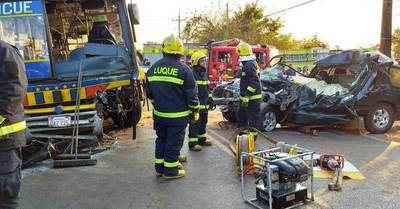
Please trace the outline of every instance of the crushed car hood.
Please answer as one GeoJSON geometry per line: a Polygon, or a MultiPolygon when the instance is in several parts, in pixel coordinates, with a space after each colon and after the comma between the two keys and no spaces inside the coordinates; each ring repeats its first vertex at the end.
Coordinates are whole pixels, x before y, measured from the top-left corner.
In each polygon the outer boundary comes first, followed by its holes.
{"type": "MultiPolygon", "coordinates": [[[[360,100],[368,94],[369,88],[373,82],[381,65],[390,64],[390,60],[378,53],[367,53],[357,50],[350,50],[335,54],[317,61],[315,67],[309,77],[297,76],[288,76],[284,75],[283,70],[288,66],[278,64],[269,69],[260,72],[260,78],[262,86],[263,101],[269,104],[277,106],[280,110],[286,114],[285,119],[298,124],[339,124],[347,122],[357,116],[356,110],[354,106],[356,102],[360,100]],[[338,68],[344,69],[345,75],[352,72],[348,85],[344,86],[338,83],[328,83],[323,80],[315,77],[322,69],[338,68]],[[322,120],[314,120],[318,118],[322,120]]],[[[219,105],[224,105],[231,110],[239,105],[239,92],[240,80],[238,79],[231,82],[222,84],[214,89],[213,96],[219,105]]]]}

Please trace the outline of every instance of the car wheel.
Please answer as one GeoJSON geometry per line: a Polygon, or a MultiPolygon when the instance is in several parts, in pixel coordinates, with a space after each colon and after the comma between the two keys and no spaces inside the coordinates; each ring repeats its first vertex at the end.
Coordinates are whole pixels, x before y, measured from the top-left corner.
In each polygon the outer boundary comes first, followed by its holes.
{"type": "Polygon", "coordinates": [[[264,106],[261,111],[261,127],[263,131],[270,132],[274,130],[275,129],[278,122],[278,120],[277,111],[273,107],[266,105],[268,106],[264,106]]]}
{"type": "Polygon", "coordinates": [[[223,117],[230,122],[234,123],[238,121],[237,120],[236,113],[233,111],[229,110],[226,112],[222,112],[223,117]]]}
{"type": "Polygon", "coordinates": [[[365,118],[365,126],[368,131],[374,134],[381,134],[385,133],[391,129],[394,122],[394,111],[392,107],[390,105],[381,103],[375,105],[371,108],[370,109],[366,117],[365,118]]]}

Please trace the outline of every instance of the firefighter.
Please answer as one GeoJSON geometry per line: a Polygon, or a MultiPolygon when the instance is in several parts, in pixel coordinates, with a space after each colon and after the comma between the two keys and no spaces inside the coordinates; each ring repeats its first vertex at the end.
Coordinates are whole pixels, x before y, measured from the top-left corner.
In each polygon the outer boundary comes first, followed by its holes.
{"type": "Polygon", "coordinates": [[[179,168],[179,155],[184,141],[185,133],[185,129],[189,120],[196,122],[199,118],[199,104],[197,88],[191,69],[186,65],[180,62],[180,58],[184,52],[184,48],[181,40],[173,35],[171,35],[164,39],[162,46],[163,58],[155,63],[147,72],[147,95],[152,103],[154,108],[153,112],[154,126],[157,135],[155,153],[155,162],[156,176],[162,176],[166,179],[173,179],[180,178],[185,176],[185,171],[179,168]]]}
{"type": "Polygon", "coordinates": [[[254,129],[259,129],[260,107],[262,98],[260,80],[257,74],[257,67],[251,46],[248,43],[241,41],[236,48],[236,50],[239,56],[239,60],[242,64],[242,68],[240,76],[240,107],[238,113],[238,128],[246,127],[250,127],[249,134],[254,136],[255,139],[257,137],[257,133],[254,129]]]}
{"type": "Polygon", "coordinates": [[[200,103],[199,114],[200,112],[199,122],[195,123],[189,125],[189,149],[193,151],[201,151],[203,146],[211,146],[211,142],[207,138],[206,128],[208,116],[209,102],[212,101],[210,92],[209,91],[209,85],[207,67],[206,54],[199,52],[195,52],[191,57],[191,61],[194,77],[196,81],[198,88],[198,96],[200,103]]]}
{"type": "Polygon", "coordinates": [[[21,148],[25,143],[25,136],[24,129],[26,128],[26,124],[24,120],[24,110],[22,104],[26,94],[27,82],[24,63],[22,57],[19,53],[18,49],[0,40],[0,125],[0,208],[18,208],[18,197],[21,185],[21,167],[22,163],[21,156],[21,148]]]}

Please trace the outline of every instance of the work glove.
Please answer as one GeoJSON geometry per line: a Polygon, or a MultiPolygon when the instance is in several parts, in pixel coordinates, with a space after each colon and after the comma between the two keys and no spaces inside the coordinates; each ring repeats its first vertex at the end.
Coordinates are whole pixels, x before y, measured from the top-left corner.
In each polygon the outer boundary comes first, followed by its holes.
{"type": "Polygon", "coordinates": [[[200,114],[199,116],[199,111],[197,110],[191,110],[190,120],[190,124],[194,124],[198,122],[199,120],[200,114]]]}
{"type": "Polygon", "coordinates": [[[241,97],[240,99],[240,103],[242,107],[248,107],[249,99],[249,97],[241,97]]]}

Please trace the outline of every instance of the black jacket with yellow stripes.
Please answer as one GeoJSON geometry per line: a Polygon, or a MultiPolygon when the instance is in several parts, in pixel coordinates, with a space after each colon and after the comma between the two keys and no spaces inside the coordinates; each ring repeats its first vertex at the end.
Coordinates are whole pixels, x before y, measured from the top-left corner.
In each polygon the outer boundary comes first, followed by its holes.
{"type": "Polygon", "coordinates": [[[24,109],[22,104],[25,97],[27,86],[27,80],[25,72],[25,67],[22,56],[21,56],[16,48],[0,40],[0,130],[1,133],[10,132],[10,134],[0,134],[0,150],[10,149],[20,147],[25,144],[25,135],[24,131],[16,131],[22,129],[14,126],[24,121],[24,109]]]}
{"type": "Polygon", "coordinates": [[[183,125],[187,125],[188,120],[190,113],[190,109],[199,109],[199,104],[197,88],[192,71],[188,66],[180,62],[177,57],[170,55],[164,55],[164,58],[156,62],[147,72],[147,96],[152,102],[154,107],[153,114],[155,123],[180,126],[183,125]]]}
{"type": "Polygon", "coordinates": [[[208,103],[209,96],[210,96],[208,76],[207,70],[203,67],[197,65],[193,67],[193,73],[198,89],[198,94],[200,105],[200,112],[204,112],[208,111],[209,104],[208,103]]]}
{"type": "Polygon", "coordinates": [[[248,101],[261,99],[261,87],[260,80],[257,74],[257,69],[256,65],[254,61],[245,61],[241,63],[244,65],[243,66],[240,77],[240,93],[241,99],[244,98],[248,98],[248,101]]]}

